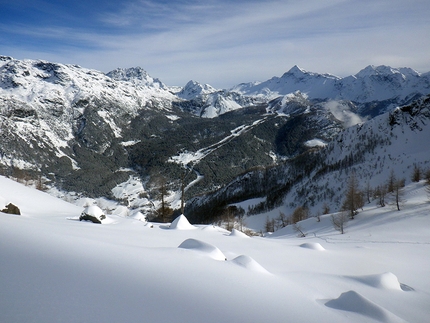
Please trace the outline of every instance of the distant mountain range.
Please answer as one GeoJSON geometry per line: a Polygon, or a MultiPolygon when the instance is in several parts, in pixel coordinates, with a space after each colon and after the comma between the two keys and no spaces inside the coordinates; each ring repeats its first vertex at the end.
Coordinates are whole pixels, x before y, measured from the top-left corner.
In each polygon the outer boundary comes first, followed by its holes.
{"type": "Polygon", "coordinates": [[[421,74],[409,68],[392,68],[388,66],[368,66],[356,74],[343,78],[338,77],[330,74],[319,74],[306,71],[297,66],[295,66],[280,77],[274,77],[269,80],[259,83],[250,83],[240,84],[232,88],[232,91],[248,95],[256,95],[277,97],[281,95],[285,95],[297,91],[304,93],[311,99],[322,99],[345,100],[352,101],[356,103],[365,103],[375,101],[381,101],[395,99],[402,101],[407,100],[416,95],[428,93],[430,84],[430,73],[421,74]]]}
{"type": "Polygon", "coordinates": [[[0,55],[0,173],[13,177],[42,178],[45,184],[67,195],[73,191],[75,196],[106,197],[126,205],[130,205],[145,212],[156,209],[160,200],[160,180],[167,183],[170,202],[176,207],[181,185],[186,185],[186,199],[225,187],[240,175],[256,168],[277,167],[284,162],[325,147],[346,128],[413,102],[430,93],[430,73],[421,74],[409,68],[393,68],[385,66],[369,66],[353,76],[341,78],[332,75],[307,72],[295,66],[283,75],[263,82],[248,83],[221,90],[193,81],[188,82],[184,87],[169,87],[140,68],[117,69],[106,74],[74,65],[67,65],[37,60],[19,60],[0,55]],[[136,177],[142,184],[142,191],[132,197],[113,193],[113,189],[131,180],[136,177]]]}

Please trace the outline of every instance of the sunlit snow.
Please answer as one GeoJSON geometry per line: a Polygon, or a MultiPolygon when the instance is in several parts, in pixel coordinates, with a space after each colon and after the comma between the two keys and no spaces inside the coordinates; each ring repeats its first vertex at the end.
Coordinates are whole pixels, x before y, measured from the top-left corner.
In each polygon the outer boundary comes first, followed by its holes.
{"type": "MultiPolygon", "coordinates": [[[[133,217],[123,217],[107,214],[108,221],[101,225],[76,220],[84,209],[0,176],[0,204],[13,202],[20,208],[22,216],[0,213],[0,323],[33,322],[55,323],[62,322],[206,322],[426,322],[430,314],[430,277],[427,272],[430,267],[430,204],[423,181],[408,185],[404,191],[406,203],[400,212],[387,207],[380,208],[372,201],[348,224],[344,236],[332,228],[330,215],[321,216],[321,221],[311,218],[299,223],[308,236],[299,239],[291,228],[287,227],[266,238],[260,237],[245,238],[237,231],[229,232],[214,225],[194,225],[192,230],[171,230],[165,225],[143,222],[133,217]]],[[[191,226],[184,215],[176,220],[177,226],[191,226]]]]}

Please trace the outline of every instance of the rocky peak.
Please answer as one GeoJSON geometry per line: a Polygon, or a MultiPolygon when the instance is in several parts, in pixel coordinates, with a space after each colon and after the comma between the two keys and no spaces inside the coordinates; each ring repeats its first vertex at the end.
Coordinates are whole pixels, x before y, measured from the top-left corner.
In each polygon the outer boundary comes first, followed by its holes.
{"type": "Polygon", "coordinates": [[[190,100],[195,99],[203,95],[209,94],[212,93],[219,91],[207,84],[202,84],[198,82],[191,80],[190,80],[181,91],[177,93],[177,96],[183,99],[190,100]]]}
{"type": "Polygon", "coordinates": [[[294,65],[290,70],[285,73],[284,74],[282,77],[287,76],[294,76],[298,78],[303,77],[304,74],[308,74],[308,72],[301,68],[297,65],[294,65]]]}
{"type": "Polygon", "coordinates": [[[167,86],[158,79],[156,78],[152,78],[143,68],[139,67],[133,67],[131,68],[118,68],[106,74],[109,77],[114,80],[119,81],[129,82],[135,85],[139,85],[161,89],[167,90],[167,86]]]}

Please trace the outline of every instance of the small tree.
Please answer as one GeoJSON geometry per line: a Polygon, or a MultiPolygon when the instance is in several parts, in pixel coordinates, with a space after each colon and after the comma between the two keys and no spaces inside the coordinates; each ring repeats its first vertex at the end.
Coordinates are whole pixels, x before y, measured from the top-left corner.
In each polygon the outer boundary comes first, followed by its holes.
{"type": "Polygon", "coordinates": [[[268,215],[266,218],[265,227],[265,231],[266,233],[270,232],[274,232],[274,229],[275,223],[274,219],[269,219],[268,215]]]}
{"type": "Polygon", "coordinates": [[[307,219],[309,216],[309,211],[306,207],[300,206],[299,205],[294,211],[291,217],[291,222],[294,224],[300,221],[307,219]]]}
{"type": "Polygon", "coordinates": [[[382,207],[386,206],[385,205],[386,187],[385,185],[380,185],[379,187],[378,185],[374,191],[374,197],[378,199],[378,205],[382,207]]]}
{"type": "Polygon", "coordinates": [[[394,184],[394,189],[392,193],[391,192],[393,199],[393,203],[396,207],[399,212],[400,210],[400,205],[404,202],[403,197],[403,189],[405,185],[405,180],[403,179],[401,180],[396,180],[394,184]]]}
{"type": "Polygon", "coordinates": [[[362,192],[359,190],[359,186],[358,181],[354,173],[353,173],[349,179],[347,186],[347,189],[345,193],[345,199],[342,206],[342,211],[346,211],[349,213],[350,219],[354,219],[355,214],[356,214],[358,209],[363,207],[364,204],[362,192]]]}
{"type": "Polygon", "coordinates": [[[429,169],[425,172],[424,176],[425,180],[426,190],[428,195],[429,201],[430,199],[430,169],[429,169]]]}
{"type": "Polygon", "coordinates": [[[424,174],[424,178],[426,182],[426,185],[430,185],[430,169],[428,169],[424,174]]]}
{"type": "Polygon", "coordinates": [[[412,181],[415,182],[419,182],[421,178],[421,172],[422,174],[420,167],[416,164],[414,164],[414,166],[412,176],[412,181]]]}
{"type": "Polygon", "coordinates": [[[168,202],[166,201],[167,191],[167,185],[166,180],[164,176],[161,176],[155,180],[158,187],[159,192],[161,201],[161,203],[160,207],[156,210],[158,220],[165,223],[170,222],[173,214],[173,210],[170,206],[168,202]]]}
{"type": "Polygon", "coordinates": [[[238,207],[235,216],[239,217],[238,218],[239,231],[244,232],[244,228],[246,225],[244,217],[245,215],[245,211],[242,207],[238,207]]]}
{"type": "Polygon", "coordinates": [[[225,228],[226,230],[230,231],[233,229],[237,229],[243,232],[244,232],[244,228],[246,224],[244,219],[245,211],[243,208],[235,206],[236,205],[231,205],[226,207],[218,218],[218,225],[225,228]]]}
{"type": "Polygon", "coordinates": [[[280,229],[285,227],[290,224],[290,220],[289,217],[288,217],[284,214],[286,213],[280,212],[278,217],[276,218],[275,223],[275,229],[280,229]]]}
{"type": "Polygon", "coordinates": [[[324,214],[329,214],[330,212],[330,208],[326,202],[325,201],[323,205],[322,214],[326,215],[324,214]]]}
{"type": "Polygon", "coordinates": [[[186,173],[183,173],[181,179],[181,214],[184,214],[185,202],[185,181],[186,173]]]}
{"type": "Polygon", "coordinates": [[[396,179],[395,175],[394,170],[391,170],[390,175],[387,182],[387,192],[390,193],[394,192],[395,187],[396,179]]]}
{"type": "Polygon", "coordinates": [[[45,185],[44,184],[43,179],[41,175],[38,175],[36,182],[36,189],[41,191],[45,191],[46,189],[45,185]]]}
{"type": "Polygon", "coordinates": [[[297,233],[299,237],[306,237],[306,234],[302,228],[300,224],[296,223],[294,223],[293,226],[293,231],[297,233]]]}
{"type": "Polygon", "coordinates": [[[371,200],[370,199],[372,195],[372,189],[370,185],[370,182],[368,181],[367,180],[365,189],[364,193],[366,197],[367,201],[367,203],[371,203],[371,200]]]}
{"type": "Polygon", "coordinates": [[[341,234],[344,234],[347,221],[348,221],[348,212],[344,211],[346,212],[342,212],[335,214],[331,215],[332,223],[335,230],[340,231],[341,234]]]}

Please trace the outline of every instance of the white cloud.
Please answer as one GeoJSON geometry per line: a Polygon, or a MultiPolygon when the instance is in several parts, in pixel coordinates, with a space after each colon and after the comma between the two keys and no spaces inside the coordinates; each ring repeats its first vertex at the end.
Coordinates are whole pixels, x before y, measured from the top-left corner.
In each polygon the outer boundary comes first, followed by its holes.
{"type": "Polygon", "coordinates": [[[349,107],[348,105],[339,103],[338,101],[330,101],[326,103],[325,104],[325,108],[329,110],[333,115],[334,117],[343,123],[345,127],[350,127],[357,124],[362,123],[363,123],[363,119],[358,115],[352,112],[349,107]]]}

